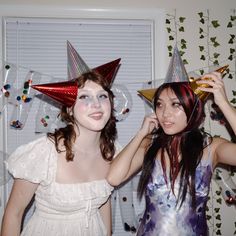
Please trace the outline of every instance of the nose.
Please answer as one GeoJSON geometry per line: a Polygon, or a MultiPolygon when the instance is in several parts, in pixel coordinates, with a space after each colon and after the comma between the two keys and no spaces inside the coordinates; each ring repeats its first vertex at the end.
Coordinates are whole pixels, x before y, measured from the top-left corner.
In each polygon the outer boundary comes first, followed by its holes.
{"type": "Polygon", "coordinates": [[[166,106],[163,108],[163,114],[162,112],[163,117],[169,117],[171,114],[172,113],[170,107],[166,106]]]}
{"type": "Polygon", "coordinates": [[[93,107],[97,107],[96,108],[101,106],[100,100],[96,97],[93,97],[92,102],[91,106],[92,105],[93,107]]]}

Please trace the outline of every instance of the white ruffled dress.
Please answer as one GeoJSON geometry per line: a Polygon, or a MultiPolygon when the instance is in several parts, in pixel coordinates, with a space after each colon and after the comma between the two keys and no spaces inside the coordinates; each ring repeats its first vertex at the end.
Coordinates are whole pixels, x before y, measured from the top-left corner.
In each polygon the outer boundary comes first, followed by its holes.
{"type": "Polygon", "coordinates": [[[24,179],[34,183],[40,183],[35,193],[35,211],[30,219],[25,226],[21,235],[26,236],[103,236],[107,235],[107,231],[99,213],[98,209],[102,204],[106,202],[113,189],[105,179],[89,182],[73,184],[62,184],[55,181],[56,177],[57,163],[57,153],[54,144],[45,136],[27,144],[19,147],[9,158],[6,163],[8,170],[15,178],[24,179]]]}

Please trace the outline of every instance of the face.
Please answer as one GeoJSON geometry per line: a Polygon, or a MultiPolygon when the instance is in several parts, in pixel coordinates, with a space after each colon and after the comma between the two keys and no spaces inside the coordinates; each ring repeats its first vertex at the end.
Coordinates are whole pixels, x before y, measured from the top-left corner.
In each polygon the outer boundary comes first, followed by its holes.
{"type": "Polygon", "coordinates": [[[104,127],[109,119],[111,114],[111,105],[108,94],[101,86],[92,81],[88,80],[83,88],[79,88],[76,102],[74,108],[74,116],[80,128],[85,128],[92,131],[101,131],[104,127]]]}
{"type": "Polygon", "coordinates": [[[183,108],[180,102],[174,92],[170,89],[166,89],[161,92],[159,99],[157,100],[156,111],[156,115],[160,125],[163,129],[164,132],[169,135],[173,135],[178,133],[182,131],[187,125],[187,117],[183,108]]]}

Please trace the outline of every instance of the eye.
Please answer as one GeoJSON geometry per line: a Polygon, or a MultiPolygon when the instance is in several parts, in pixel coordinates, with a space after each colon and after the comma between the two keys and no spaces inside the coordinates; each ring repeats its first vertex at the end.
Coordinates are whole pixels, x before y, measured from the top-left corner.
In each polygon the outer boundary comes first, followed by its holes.
{"type": "Polygon", "coordinates": [[[161,108],[162,106],[161,102],[157,102],[156,104],[156,108],[161,108]]]}
{"type": "Polygon", "coordinates": [[[83,100],[84,99],[88,99],[90,97],[87,95],[81,95],[77,98],[83,100]]]}
{"type": "Polygon", "coordinates": [[[172,105],[174,107],[178,108],[182,107],[181,103],[177,102],[173,102],[172,105]]]}
{"type": "Polygon", "coordinates": [[[99,97],[99,99],[107,99],[108,97],[108,96],[105,92],[104,94],[100,94],[99,97]]]}

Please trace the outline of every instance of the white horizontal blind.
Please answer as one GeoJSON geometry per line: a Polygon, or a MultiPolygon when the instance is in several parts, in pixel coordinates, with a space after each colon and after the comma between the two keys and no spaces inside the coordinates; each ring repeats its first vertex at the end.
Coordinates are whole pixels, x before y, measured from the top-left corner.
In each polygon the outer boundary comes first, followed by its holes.
{"type": "MultiPolygon", "coordinates": [[[[58,78],[67,80],[67,65],[66,42],[68,39],[91,69],[92,68],[117,58],[121,58],[121,66],[114,82],[125,86],[131,95],[132,99],[132,106],[128,117],[124,120],[117,123],[119,137],[119,141],[123,146],[128,142],[140,126],[145,112],[145,108],[143,102],[137,95],[137,90],[142,89],[143,82],[152,80],[153,62],[153,22],[148,20],[107,20],[61,19],[5,18],[5,60],[23,68],[27,71],[32,70],[36,71],[42,74],[42,78],[40,83],[47,83],[53,77],[57,80],[58,78]]],[[[7,152],[11,153],[20,145],[28,142],[36,138],[39,134],[35,135],[35,116],[39,107],[39,99],[34,99],[32,107],[29,113],[25,127],[21,130],[10,129],[9,122],[13,108],[9,105],[6,110],[8,119],[6,121],[5,139],[7,140],[7,152]]],[[[119,211],[117,210],[117,217],[115,226],[114,235],[129,235],[123,231],[119,215],[119,211]]],[[[17,85],[22,84],[25,78],[19,74],[17,78],[17,85]]],[[[135,208],[139,210],[138,205],[135,208]]]]}

